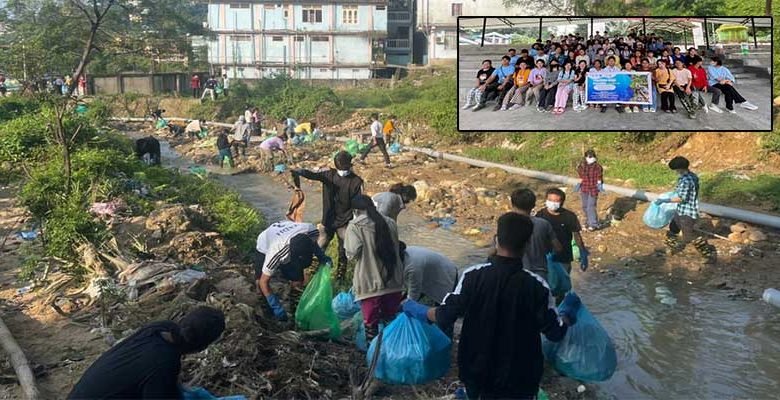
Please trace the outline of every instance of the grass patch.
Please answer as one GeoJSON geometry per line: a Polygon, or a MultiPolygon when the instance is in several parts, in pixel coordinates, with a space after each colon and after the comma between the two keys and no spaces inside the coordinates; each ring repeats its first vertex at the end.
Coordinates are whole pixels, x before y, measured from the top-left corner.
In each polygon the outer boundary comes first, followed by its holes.
{"type": "Polygon", "coordinates": [[[702,198],[709,202],[739,207],[743,207],[747,204],[774,212],[780,211],[780,177],[769,175],[760,175],[747,180],[736,178],[728,172],[714,174],[703,174],[701,188],[702,198]]]}

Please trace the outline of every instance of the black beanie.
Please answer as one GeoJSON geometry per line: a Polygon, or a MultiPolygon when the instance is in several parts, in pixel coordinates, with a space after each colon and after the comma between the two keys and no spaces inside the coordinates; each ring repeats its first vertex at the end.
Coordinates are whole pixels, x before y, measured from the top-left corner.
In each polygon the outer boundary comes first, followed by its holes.
{"type": "Polygon", "coordinates": [[[210,307],[200,306],[194,309],[182,318],[182,320],[178,323],[182,340],[182,351],[185,353],[197,353],[206,349],[212,343],[217,340],[225,329],[225,317],[222,311],[210,307]]]}
{"type": "Polygon", "coordinates": [[[674,157],[668,164],[668,167],[673,170],[686,169],[690,168],[689,167],[689,161],[685,158],[680,156],[676,156],[678,157],[674,157]]]}

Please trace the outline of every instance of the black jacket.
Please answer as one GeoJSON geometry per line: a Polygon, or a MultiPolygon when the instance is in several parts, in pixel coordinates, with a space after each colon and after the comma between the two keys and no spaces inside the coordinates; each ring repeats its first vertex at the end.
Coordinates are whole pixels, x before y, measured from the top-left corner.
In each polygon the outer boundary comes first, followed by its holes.
{"type": "Polygon", "coordinates": [[[230,143],[227,135],[223,133],[220,133],[217,139],[217,143],[216,144],[218,149],[220,150],[230,148],[230,143]]]}
{"type": "Polygon", "coordinates": [[[353,216],[352,212],[351,199],[362,192],[363,179],[351,172],[347,177],[341,177],[334,168],[320,172],[315,172],[307,170],[298,170],[297,173],[301,176],[308,179],[322,182],[323,186],[323,206],[322,225],[329,229],[336,229],[347,225],[353,216]]]}
{"type": "Polygon", "coordinates": [[[181,399],[181,394],[178,385],[178,377],[181,367],[182,354],[177,346],[166,341],[159,333],[166,332],[178,332],[178,325],[170,321],[162,321],[147,325],[131,336],[117,344],[102,355],[90,366],[68,396],[69,400],[84,399],[94,400],[101,399],[181,399]]]}
{"type": "Polygon", "coordinates": [[[540,333],[544,333],[550,341],[561,341],[567,329],[558,316],[554,300],[546,283],[543,279],[523,268],[521,260],[495,256],[490,258],[488,263],[474,266],[464,271],[454,291],[446,296],[436,313],[437,324],[446,332],[458,317],[464,317],[458,351],[459,377],[464,384],[480,389],[481,396],[488,398],[516,398],[536,395],[542,377],[544,357],[542,352],[540,333]]]}

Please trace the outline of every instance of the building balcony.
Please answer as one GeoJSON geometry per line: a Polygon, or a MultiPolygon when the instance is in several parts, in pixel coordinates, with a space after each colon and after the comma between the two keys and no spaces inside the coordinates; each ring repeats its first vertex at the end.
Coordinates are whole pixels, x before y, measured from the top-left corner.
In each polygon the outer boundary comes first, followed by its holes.
{"type": "Polygon", "coordinates": [[[388,22],[399,23],[408,23],[412,21],[412,13],[408,11],[388,11],[388,22]]]}
{"type": "Polygon", "coordinates": [[[385,46],[386,50],[390,51],[397,50],[410,50],[410,39],[385,39],[385,46]]]}

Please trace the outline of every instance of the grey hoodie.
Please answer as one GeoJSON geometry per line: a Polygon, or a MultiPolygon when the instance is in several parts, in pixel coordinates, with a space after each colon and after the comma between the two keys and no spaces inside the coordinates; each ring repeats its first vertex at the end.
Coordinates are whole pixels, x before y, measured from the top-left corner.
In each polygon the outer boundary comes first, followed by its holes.
{"type": "Polygon", "coordinates": [[[365,214],[361,214],[351,220],[347,226],[344,241],[345,252],[349,260],[356,260],[356,264],[353,277],[353,287],[356,300],[360,300],[403,291],[403,267],[398,250],[398,239],[396,223],[388,217],[384,217],[388,225],[394,246],[397,260],[396,266],[386,281],[381,277],[383,268],[377,254],[375,239],[375,223],[365,214]]]}

